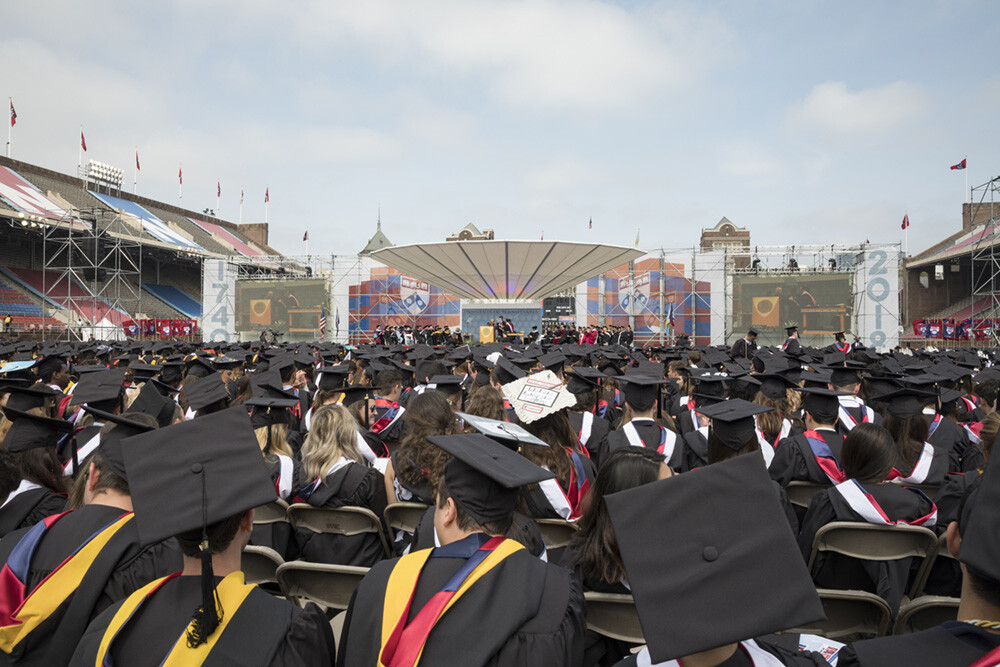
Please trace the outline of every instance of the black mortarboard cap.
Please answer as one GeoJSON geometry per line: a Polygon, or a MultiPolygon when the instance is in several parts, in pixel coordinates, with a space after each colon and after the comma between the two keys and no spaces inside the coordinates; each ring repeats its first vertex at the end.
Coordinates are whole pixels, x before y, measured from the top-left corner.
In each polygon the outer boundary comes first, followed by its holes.
{"type": "Polygon", "coordinates": [[[572,394],[579,394],[588,392],[600,386],[600,380],[606,376],[600,370],[584,366],[572,367],[567,373],[568,377],[567,388],[572,394]]]}
{"type": "Polygon", "coordinates": [[[972,505],[968,512],[967,518],[961,521],[960,526],[962,539],[958,558],[970,571],[991,582],[1000,582],[1000,509],[1000,456],[993,455],[988,460],[978,488],[967,502],[972,505]]]}
{"type": "Polygon", "coordinates": [[[563,370],[564,365],[567,360],[566,355],[559,352],[550,352],[538,358],[538,361],[544,369],[554,372],[559,372],[563,370]]]}
{"type": "Polygon", "coordinates": [[[796,390],[803,394],[803,409],[811,413],[816,413],[825,415],[836,414],[839,408],[839,402],[838,397],[847,393],[829,389],[826,387],[797,387],[796,390]]]}
{"type": "Polygon", "coordinates": [[[275,500],[276,493],[245,409],[238,406],[203,417],[128,438],[122,444],[141,545],[149,545],[179,534],[195,530],[275,500]]]}
{"type": "Polygon", "coordinates": [[[775,400],[779,400],[785,397],[786,389],[793,388],[797,385],[784,374],[780,373],[766,373],[754,376],[760,381],[760,387],[759,391],[769,398],[775,400]]]}
{"type": "Polygon", "coordinates": [[[851,368],[836,366],[831,369],[831,383],[835,386],[845,386],[855,384],[859,381],[858,370],[851,368]]]}
{"type": "Polygon", "coordinates": [[[349,386],[336,389],[338,402],[345,406],[349,406],[359,401],[369,398],[374,398],[375,394],[374,389],[369,386],[349,386]]]}
{"type": "Polygon", "coordinates": [[[137,396],[128,407],[128,411],[146,414],[156,419],[161,427],[169,425],[173,420],[176,405],[175,401],[160,392],[153,383],[147,382],[140,390],[137,396]]]}
{"type": "Polygon", "coordinates": [[[350,367],[348,363],[334,366],[324,366],[317,369],[317,387],[322,390],[334,389],[344,385],[350,373],[350,367]]]}
{"type": "Polygon", "coordinates": [[[771,408],[741,399],[731,399],[699,409],[700,413],[712,419],[711,431],[725,445],[736,452],[740,449],[754,436],[756,424],[754,419],[755,415],[773,410],[771,408]]]}
{"type": "Polygon", "coordinates": [[[786,335],[790,335],[789,336],[793,333],[797,331],[797,325],[791,325],[793,326],[789,326],[785,327],[786,335]]]}
{"type": "Polygon", "coordinates": [[[228,355],[224,355],[211,358],[210,361],[215,370],[231,370],[236,368],[243,363],[241,359],[237,359],[228,355]]]}
{"type": "Polygon", "coordinates": [[[759,335],[759,331],[754,327],[752,327],[752,326],[748,328],[748,335],[752,335],[756,336],[759,335]]]}
{"type": "Polygon", "coordinates": [[[502,356],[497,359],[494,371],[497,374],[500,384],[507,384],[521,378],[526,376],[525,372],[513,364],[502,356]]]}
{"type": "Polygon", "coordinates": [[[904,388],[876,397],[885,403],[886,410],[895,417],[904,418],[912,417],[922,413],[923,405],[927,403],[929,399],[936,397],[936,393],[904,388]]]}
{"type": "Polygon", "coordinates": [[[642,410],[648,410],[650,406],[655,404],[657,394],[660,385],[664,384],[668,381],[657,376],[636,371],[624,374],[618,378],[625,401],[637,409],[642,410]]]}
{"type": "Polygon", "coordinates": [[[606,496],[606,503],[653,663],[664,662],[753,637],[806,624],[824,618],[822,606],[778,500],[778,494],[760,455],[750,454],[606,496]]]}
{"type": "Polygon", "coordinates": [[[444,466],[444,482],[451,496],[460,507],[481,524],[503,519],[513,512],[519,487],[553,478],[553,474],[486,436],[477,433],[456,435],[428,436],[428,440],[454,457],[444,466]]]}
{"type": "Polygon", "coordinates": [[[109,369],[98,372],[89,373],[81,377],[80,381],[74,388],[71,405],[87,404],[108,411],[113,411],[121,397],[123,390],[123,384],[126,372],[125,368],[109,369]]]}
{"type": "Polygon", "coordinates": [[[428,379],[433,388],[450,396],[461,391],[463,387],[464,376],[456,375],[436,375],[428,379]]]}
{"type": "Polygon", "coordinates": [[[41,447],[50,446],[55,447],[65,436],[70,435],[74,432],[74,425],[70,422],[60,419],[53,419],[17,410],[8,407],[4,410],[6,417],[13,421],[3,441],[3,448],[11,452],[21,452],[41,447]]]}
{"type": "Polygon", "coordinates": [[[65,357],[57,355],[51,355],[43,358],[36,366],[36,371],[39,377],[42,377],[48,374],[59,370],[61,366],[67,363],[67,359],[65,357]]]}
{"type": "Polygon", "coordinates": [[[56,405],[64,394],[42,383],[37,383],[28,387],[10,386],[5,389],[10,393],[5,407],[24,412],[35,408],[48,409],[56,405]]]}
{"type": "Polygon", "coordinates": [[[208,360],[207,361],[204,357],[196,356],[187,361],[187,373],[196,377],[203,378],[215,373],[215,369],[208,360]]]}
{"type": "Polygon", "coordinates": [[[98,450],[111,469],[121,477],[127,480],[124,459],[122,451],[122,441],[127,438],[154,430],[154,427],[141,423],[129,418],[129,413],[122,415],[116,415],[88,406],[83,406],[84,410],[92,414],[102,422],[116,424],[108,432],[101,435],[98,450]]]}
{"type": "Polygon", "coordinates": [[[197,411],[202,410],[229,398],[229,394],[226,386],[223,382],[221,376],[216,373],[206,377],[201,378],[185,386],[184,391],[191,409],[197,411]]]}
{"type": "Polygon", "coordinates": [[[148,364],[135,363],[130,366],[128,370],[131,371],[133,382],[143,382],[147,381],[160,373],[163,366],[148,364]]]}

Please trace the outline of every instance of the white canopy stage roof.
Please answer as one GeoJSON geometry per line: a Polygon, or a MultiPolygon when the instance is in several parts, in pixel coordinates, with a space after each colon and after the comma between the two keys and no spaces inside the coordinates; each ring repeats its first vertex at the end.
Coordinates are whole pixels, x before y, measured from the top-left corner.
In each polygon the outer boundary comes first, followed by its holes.
{"type": "Polygon", "coordinates": [[[643,252],[632,248],[590,243],[531,241],[483,240],[416,244],[387,247],[371,254],[374,259],[409,276],[419,279],[455,295],[472,299],[523,300],[539,300],[580,283],[603,272],[643,256],[643,252]]]}

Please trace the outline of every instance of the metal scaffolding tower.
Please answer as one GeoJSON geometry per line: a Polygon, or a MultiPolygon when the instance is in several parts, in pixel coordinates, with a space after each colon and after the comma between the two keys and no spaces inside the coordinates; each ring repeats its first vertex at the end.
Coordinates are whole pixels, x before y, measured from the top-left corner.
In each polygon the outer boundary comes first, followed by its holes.
{"type": "MultiPolygon", "coordinates": [[[[985,302],[978,316],[996,322],[1000,316],[1000,175],[979,186],[972,188],[971,219],[975,227],[975,221],[986,218],[980,238],[973,243],[970,250],[972,275],[972,296],[973,306],[985,302]]],[[[1000,336],[994,323],[991,333],[993,344],[1000,344],[1000,336]]]]}

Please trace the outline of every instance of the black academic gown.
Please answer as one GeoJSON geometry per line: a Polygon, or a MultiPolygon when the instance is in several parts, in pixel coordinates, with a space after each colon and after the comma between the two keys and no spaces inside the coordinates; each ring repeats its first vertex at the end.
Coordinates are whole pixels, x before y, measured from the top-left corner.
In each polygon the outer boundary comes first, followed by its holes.
{"type": "MultiPolygon", "coordinates": [[[[333,665],[337,654],[329,621],[319,607],[311,603],[303,610],[256,587],[234,613],[203,665],[266,665],[270,666],[333,665]]],[[[185,631],[194,611],[201,603],[201,585],[199,576],[181,576],[167,582],[143,603],[112,644],[109,654],[112,660],[107,664],[156,667],[162,662],[185,631]]],[[[88,628],[70,664],[81,667],[94,665],[101,641],[119,605],[115,605],[99,616],[88,628]]]]}
{"type": "Polygon", "coordinates": [[[709,464],[709,449],[708,440],[705,434],[699,430],[693,430],[683,435],[683,457],[680,472],[686,472],[709,464]]]}
{"type": "Polygon", "coordinates": [[[756,351],[758,346],[755,342],[750,342],[743,338],[739,338],[733,345],[730,351],[730,356],[733,360],[743,358],[747,359],[751,358],[756,351]]]}
{"type": "MultiPolygon", "coordinates": [[[[593,459],[599,463],[601,452],[601,443],[611,430],[609,422],[605,419],[592,414],[591,428],[589,435],[585,441],[581,441],[581,446],[585,447],[593,459]]],[[[574,433],[580,438],[584,417],[583,413],[568,410],[567,415],[574,433]]]]}
{"type": "Polygon", "coordinates": [[[966,667],[1000,645],[1000,636],[968,624],[955,621],[950,621],[936,627],[916,633],[878,638],[854,643],[841,650],[838,667],[894,667],[901,664],[910,667],[966,667]]]}
{"type": "MultiPolygon", "coordinates": [[[[818,667],[829,665],[819,654],[807,651],[792,651],[764,640],[764,639],[742,641],[731,657],[720,663],[715,667],[755,667],[756,663],[748,652],[747,644],[751,643],[759,649],[778,659],[781,664],[792,666],[809,666],[818,667]]],[[[614,667],[633,667],[643,664],[650,664],[647,650],[643,649],[640,653],[629,656],[617,663],[614,667]]],[[[670,663],[657,663],[663,665],[670,663]]],[[[656,667],[656,663],[652,666],[656,667]]]]}
{"type": "MultiPolygon", "coordinates": [[[[930,467],[926,475],[921,484],[939,486],[944,483],[951,469],[951,459],[947,451],[941,448],[935,446],[933,455],[930,467]]],[[[896,465],[896,470],[904,477],[908,477],[912,475],[916,466],[908,466],[900,459],[896,465]]]]}
{"type": "MultiPolygon", "coordinates": [[[[57,610],[22,643],[23,657],[15,664],[53,666],[67,664],[88,623],[103,610],[126,597],[151,581],[182,569],[183,563],[178,545],[173,539],[142,548],[139,544],[139,536],[133,519],[123,526],[109,541],[91,567],[78,588],[57,610]]],[[[48,530],[37,547],[30,563],[26,585],[28,591],[34,590],[44,579],[85,542],[124,514],[120,509],[99,505],[87,505],[62,518],[48,530]]],[[[0,542],[0,558],[6,562],[12,550],[29,529],[13,531],[0,542]]],[[[0,658],[7,659],[7,654],[0,654],[0,658]]]]}
{"type": "MultiPolygon", "coordinates": [[[[818,484],[830,484],[831,480],[817,463],[807,440],[803,432],[780,440],[775,448],[775,455],[768,470],[772,478],[784,487],[791,481],[803,481],[818,484]]],[[[816,431],[830,448],[835,458],[839,461],[845,437],[832,429],[822,428],[816,431]]]]}
{"type": "MultiPolygon", "coordinates": [[[[554,667],[579,665],[582,658],[585,627],[583,594],[579,584],[566,569],[543,562],[523,549],[511,555],[483,575],[435,624],[424,647],[420,664],[505,667],[554,667]]],[[[338,663],[341,667],[377,664],[380,650],[383,608],[388,579],[398,560],[377,563],[361,582],[352,599],[343,628],[338,663]]],[[[410,607],[409,620],[426,604],[465,563],[465,558],[429,558],[421,572],[410,607]]]]}
{"type": "MultiPolygon", "coordinates": [[[[938,533],[943,533],[950,522],[959,520],[959,513],[964,497],[975,485],[981,474],[978,470],[966,473],[954,472],[948,474],[934,500],[939,512],[936,527],[938,533]]],[[[960,598],[962,577],[958,561],[951,558],[939,558],[933,562],[925,587],[925,592],[930,595],[939,595],[960,598]]]]}
{"type": "MultiPolygon", "coordinates": [[[[368,508],[379,517],[383,515],[387,502],[383,475],[373,468],[357,463],[351,463],[332,474],[309,495],[306,502],[315,507],[335,508],[348,506],[368,508]]],[[[310,562],[369,567],[385,557],[381,541],[375,533],[365,533],[353,536],[315,533],[305,528],[297,528],[294,534],[299,549],[300,559],[310,562]]]]}
{"type": "MultiPolygon", "coordinates": [[[[654,420],[641,418],[632,420],[639,437],[647,449],[657,451],[660,445],[661,437],[660,427],[654,420]]],[[[668,456],[666,462],[671,469],[676,471],[682,469],[684,458],[684,451],[683,438],[667,428],[669,432],[664,454],[668,456]],[[672,434],[672,448],[669,447],[672,434]]],[[[607,434],[600,456],[600,461],[604,461],[613,452],[631,445],[623,429],[625,425],[607,434]]]]}
{"type": "MultiPolygon", "coordinates": [[[[819,552],[812,567],[813,579],[820,588],[865,590],[876,593],[885,599],[893,610],[897,609],[906,589],[910,568],[910,559],[886,562],[862,561],[831,553],[819,552]]],[[[864,518],[853,510],[835,488],[820,490],[813,497],[802,524],[799,536],[799,545],[806,560],[810,556],[815,535],[822,526],[834,521],[865,522],[864,518]]],[[[892,483],[862,484],[864,488],[884,510],[889,520],[910,522],[930,514],[934,508],[932,501],[920,492],[892,483]]]]}
{"type": "MultiPolygon", "coordinates": [[[[635,644],[619,641],[605,636],[588,629],[584,641],[584,657],[581,667],[605,667],[613,665],[629,653],[635,644]]],[[[584,592],[593,592],[632,595],[631,590],[622,582],[609,583],[593,578],[586,574],[581,566],[575,563],[574,543],[567,548],[563,561],[564,566],[573,568],[573,576],[580,582],[584,592]]]]}
{"type": "Polygon", "coordinates": [[[0,509],[0,538],[15,530],[23,528],[29,528],[46,517],[62,512],[66,504],[67,494],[56,493],[46,488],[37,488],[22,492],[12,498],[8,498],[0,509]]]}
{"type": "MultiPolygon", "coordinates": [[[[949,471],[955,471],[968,470],[964,465],[965,460],[974,455],[978,461],[978,450],[970,441],[964,428],[947,418],[942,418],[927,439],[929,443],[946,452],[949,458],[949,471]]],[[[926,415],[933,425],[934,415],[926,415]]]]}

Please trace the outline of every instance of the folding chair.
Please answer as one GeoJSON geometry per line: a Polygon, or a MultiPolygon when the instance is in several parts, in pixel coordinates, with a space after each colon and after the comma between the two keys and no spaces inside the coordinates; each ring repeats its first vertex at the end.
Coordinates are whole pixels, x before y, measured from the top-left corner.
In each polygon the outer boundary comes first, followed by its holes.
{"type": "Polygon", "coordinates": [[[314,602],[328,609],[344,610],[348,608],[353,593],[370,568],[354,566],[312,563],[301,561],[292,561],[279,566],[276,573],[278,583],[284,596],[303,607],[303,600],[314,602]]]}
{"type": "Polygon", "coordinates": [[[937,626],[946,621],[953,621],[957,619],[957,612],[960,602],[959,598],[939,596],[922,596],[902,604],[893,631],[895,635],[917,632],[937,626]]]}
{"type": "Polygon", "coordinates": [[[593,592],[585,592],[586,612],[586,621],[588,629],[616,640],[637,644],[645,644],[645,639],[635,606],[633,596],[626,594],[620,594],[593,592]]]}
{"type": "MultiPolygon", "coordinates": [[[[383,515],[386,526],[392,531],[400,530],[409,533],[414,533],[429,505],[413,502],[396,502],[388,505],[385,509],[383,515]]],[[[390,535],[395,534],[390,531],[390,535]]]]}
{"type": "Polygon", "coordinates": [[[787,486],[785,490],[791,504],[805,508],[808,508],[812,498],[817,492],[831,487],[829,484],[816,484],[811,482],[801,481],[792,481],[787,486]]]}
{"type": "Polygon", "coordinates": [[[244,573],[246,583],[259,585],[268,584],[277,584],[276,570],[285,562],[279,554],[271,548],[262,546],[249,545],[244,548],[241,559],[241,568],[244,573]]]}
{"type": "MultiPolygon", "coordinates": [[[[915,599],[926,595],[925,589],[934,563],[932,562],[930,566],[920,571],[914,583],[912,599],[915,599]]],[[[946,534],[941,534],[937,540],[937,544],[935,560],[941,558],[954,560],[954,558],[948,549],[947,544],[947,538],[946,534]]]]}
{"type": "Polygon", "coordinates": [[[785,632],[821,635],[830,639],[846,638],[859,635],[865,635],[875,637],[884,636],[889,630],[892,613],[888,603],[879,596],[869,592],[852,590],[816,589],[827,617],[826,621],[818,621],[808,626],[791,629],[785,632]]]}
{"type": "Polygon", "coordinates": [[[540,531],[547,551],[549,551],[567,546],[579,529],[576,523],[567,521],[560,519],[535,519],[540,531]]]}
{"type": "Polygon", "coordinates": [[[253,523],[256,525],[264,525],[279,522],[287,522],[287,511],[289,507],[288,503],[280,499],[276,500],[266,505],[256,508],[254,512],[254,519],[253,523]]]}
{"type": "Polygon", "coordinates": [[[925,579],[937,553],[939,537],[926,527],[904,525],[884,526],[858,522],[835,521],[822,526],[816,533],[807,566],[811,574],[818,552],[830,552],[861,560],[874,561],[893,561],[914,557],[922,559],[908,595],[912,598],[925,579]]]}
{"type": "Polygon", "coordinates": [[[379,517],[369,509],[360,507],[318,508],[306,503],[295,503],[288,508],[288,520],[294,528],[304,528],[316,533],[352,536],[367,533],[374,533],[378,536],[386,556],[392,555],[379,517]]]}

